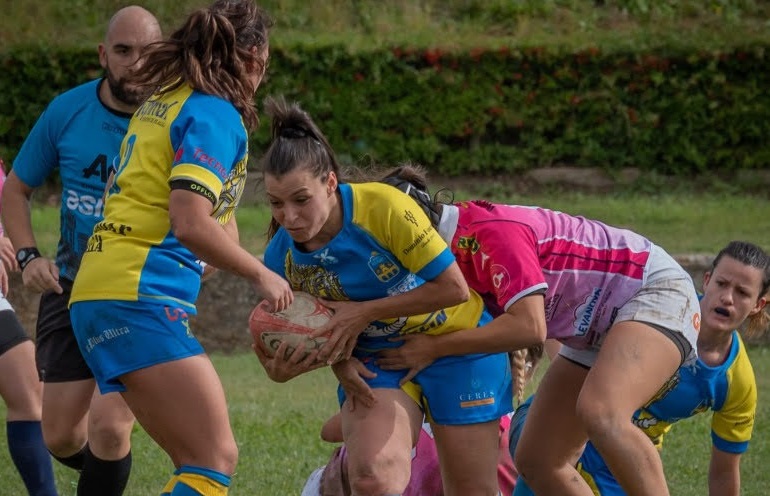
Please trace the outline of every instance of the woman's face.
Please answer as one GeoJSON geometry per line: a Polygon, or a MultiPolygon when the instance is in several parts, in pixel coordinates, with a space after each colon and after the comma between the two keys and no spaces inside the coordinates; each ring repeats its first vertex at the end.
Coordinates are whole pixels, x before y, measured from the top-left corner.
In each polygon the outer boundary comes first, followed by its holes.
{"type": "Polygon", "coordinates": [[[746,265],[725,254],[711,273],[707,273],[704,277],[703,298],[701,299],[702,327],[719,331],[729,332],[738,327],[749,317],[762,310],[766,301],[764,297],[760,298],[763,273],[759,268],[746,265]]]}
{"type": "Polygon", "coordinates": [[[285,229],[296,243],[306,243],[315,239],[329,219],[330,214],[337,202],[335,194],[337,183],[335,172],[329,172],[328,177],[316,177],[308,168],[298,167],[295,170],[279,177],[265,173],[264,183],[272,214],[276,221],[285,229]]]}

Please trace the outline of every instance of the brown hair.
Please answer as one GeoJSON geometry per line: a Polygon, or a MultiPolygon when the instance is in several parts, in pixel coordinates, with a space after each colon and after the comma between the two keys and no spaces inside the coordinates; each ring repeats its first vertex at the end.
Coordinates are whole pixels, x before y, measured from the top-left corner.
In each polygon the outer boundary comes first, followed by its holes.
{"type": "Polygon", "coordinates": [[[251,75],[255,69],[263,73],[267,66],[268,33],[273,21],[253,0],[216,0],[210,7],[197,10],[190,14],[185,23],[166,40],[149,45],[142,57],[143,67],[126,78],[129,82],[162,94],[175,89],[185,83],[203,93],[219,96],[231,102],[240,113],[248,129],[253,130],[259,124],[254,100],[255,87],[251,75]],[[252,51],[254,46],[258,48],[256,56],[252,51]]]}
{"type": "MultiPolygon", "coordinates": [[[[265,112],[272,117],[271,134],[271,142],[261,161],[263,176],[268,174],[279,178],[301,167],[309,170],[313,176],[322,181],[326,181],[331,171],[336,174],[339,181],[343,181],[343,173],[335,154],[327,139],[309,115],[295,102],[289,103],[282,96],[266,98],[265,112]]],[[[280,226],[272,217],[267,235],[270,240],[280,226]]]]}
{"type": "MultiPolygon", "coordinates": [[[[732,241],[719,252],[712,263],[710,272],[713,272],[723,257],[727,256],[745,265],[762,270],[762,281],[759,294],[759,298],[767,295],[770,288],[770,256],[761,248],[753,243],[742,241],[732,241]]],[[[770,316],[767,310],[764,309],[749,317],[744,331],[746,336],[751,338],[760,336],[767,330],[770,325],[770,316]]]]}

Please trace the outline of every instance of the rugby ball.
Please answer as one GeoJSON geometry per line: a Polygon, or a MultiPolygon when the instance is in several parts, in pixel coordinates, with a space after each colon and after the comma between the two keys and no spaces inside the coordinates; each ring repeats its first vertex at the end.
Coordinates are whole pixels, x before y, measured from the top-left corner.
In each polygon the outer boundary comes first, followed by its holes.
{"type": "Polygon", "coordinates": [[[294,295],[294,300],[290,306],[279,312],[268,312],[264,304],[257,305],[250,314],[249,321],[249,329],[257,345],[270,357],[274,357],[277,349],[284,342],[288,342],[287,357],[292,354],[296,348],[303,346],[307,353],[318,349],[328,340],[328,336],[310,337],[312,333],[325,325],[333,317],[333,311],[324,305],[319,298],[305,292],[297,291],[294,295]]]}

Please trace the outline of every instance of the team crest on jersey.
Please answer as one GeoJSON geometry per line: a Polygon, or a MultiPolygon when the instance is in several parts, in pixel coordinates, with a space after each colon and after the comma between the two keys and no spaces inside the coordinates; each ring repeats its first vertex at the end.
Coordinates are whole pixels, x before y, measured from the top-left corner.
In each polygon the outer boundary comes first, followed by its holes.
{"type": "Polygon", "coordinates": [[[457,244],[458,249],[470,252],[471,254],[475,254],[480,249],[480,245],[476,239],[474,235],[469,237],[459,237],[457,244]]]}
{"type": "Polygon", "coordinates": [[[381,282],[386,282],[392,279],[399,274],[400,270],[398,266],[383,253],[376,252],[372,252],[368,261],[368,265],[370,269],[381,282]]]}

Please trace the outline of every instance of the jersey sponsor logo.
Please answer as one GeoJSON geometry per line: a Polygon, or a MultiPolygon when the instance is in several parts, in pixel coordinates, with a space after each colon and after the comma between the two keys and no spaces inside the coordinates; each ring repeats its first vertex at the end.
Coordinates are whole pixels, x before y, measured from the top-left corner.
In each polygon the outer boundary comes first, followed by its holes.
{"type": "Polygon", "coordinates": [[[184,310],[180,308],[176,308],[164,307],[165,314],[167,319],[172,322],[179,322],[185,327],[186,331],[187,337],[192,338],[193,336],[190,329],[189,324],[189,318],[188,313],[184,310]]]}
{"type": "Polygon", "coordinates": [[[117,223],[111,222],[100,222],[95,225],[94,229],[94,233],[102,232],[107,231],[124,236],[129,232],[131,232],[132,228],[131,226],[124,224],[117,223]]]}
{"type": "Polygon", "coordinates": [[[219,160],[205,152],[202,148],[195,147],[193,154],[193,160],[198,163],[209,167],[218,175],[221,180],[223,180],[228,177],[228,172],[219,160]]]}
{"type": "Polygon", "coordinates": [[[428,243],[432,238],[431,232],[433,228],[426,228],[414,238],[412,242],[406,247],[402,251],[403,255],[407,255],[417,247],[424,243],[428,243]]]}
{"type": "Polygon", "coordinates": [[[102,130],[107,132],[120,135],[121,137],[125,135],[128,130],[124,127],[116,125],[110,122],[104,121],[101,127],[102,130]]]}
{"type": "Polygon", "coordinates": [[[103,240],[102,235],[98,234],[94,234],[89,237],[86,247],[86,252],[102,252],[103,244],[103,240]]]}
{"type": "Polygon", "coordinates": [[[596,306],[602,293],[602,288],[596,287],[593,291],[577,309],[575,313],[575,320],[573,325],[576,330],[575,335],[578,336],[584,336],[590,328],[596,306]]]}
{"type": "Polygon", "coordinates": [[[460,408],[470,408],[495,404],[496,399],[494,391],[489,390],[485,391],[474,391],[462,393],[459,396],[460,408]]]}
{"type": "Polygon", "coordinates": [[[405,210],[404,217],[406,220],[416,226],[418,226],[419,225],[417,220],[415,216],[412,212],[411,210],[405,210]]]}
{"type": "Polygon", "coordinates": [[[140,106],[138,110],[135,112],[134,117],[138,118],[140,121],[153,123],[159,125],[164,125],[168,117],[168,111],[180,102],[176,101],[169,103],[156,100],[148,100],[140,106]]]}
{"type": "Polygon", "coordinates": [[[509,274],[507,270],[504,266],[498,264],[494,264],[490,267],[492,283],[495,289],[498,294],[506,290],[510,283],[511,279],[509,274]]]}
{"type": "Polygon", "coordinates": [[[481,248],[474,235],[470,237],[459,237],[457,244],[457,248],[461,250],[468,251],[472,254],[475,254],[481,248]]]}
{"type": "Polygon", "coordinates": [[[66,194],[65,204],[68,209],[72,211],[76,211],[84,215],[101,218],[103,214],[103,201],[101,197],[96,197],[89,195],[79,195],[76,191],[68,190],[64,193],[66,194]]]}
{"type": "Polygon", "coordinates": [[[292,252],[287,250],[284,262],[284,270],[285,276],[293,290],[297,290],[304,291],[313,295],[331,300],[348,300],[350,299],[344,291],[338,274],[330,271],[321,266],[295,263],[292,252]]]}
{"type": "Polygon", "coordinates": [[[110,173],[115,171],[115,169],[112,165],[108,165],[107,155],[103,154],[99,154],[91,163],[91,164],[82,170],[83,177],[87,179],[94,175],[99,175],[101,182],[106,184],[110,173]]]}
{"type": "Polygon", "coordinates": [[[372,252],[368,262],[368,266],[378,279],[383,282],[387,282],[397,276],[400,272],[399,267],[384,254],[377,252],[372,252]]]}
{"type": "Polygon", "coordinates": [[[402,279],[399,283],[392,287],[388,288],[387,293],[392,296],[404,293],[409,291],[419,286],[417,279],[415,275],[410,272],[407,276],[402,279]]]}
{"type": "Polygon", "coordinates": [[[698,332],[700,331],[701,321],[701,314],[696,312],[693,316],[692,322],[693,324],[694,329],[698,332]]]}
{"type": "Polygon", "coordinates": [[[95,347],[105,342],[130,333],[129,327],[125,326],[122,327],[105,329],[98,334],[87,339],[86,344],[86,351],[90,353],[93,349],[95,347]]]}

